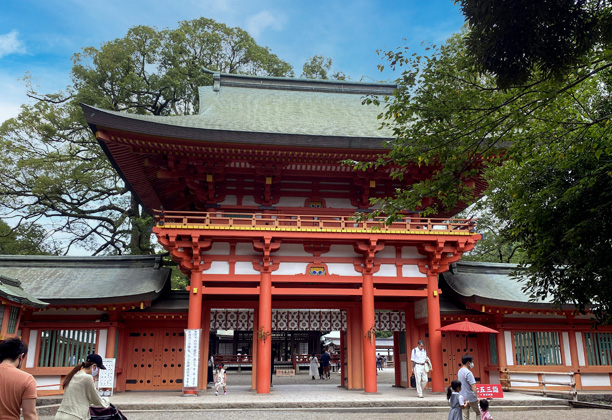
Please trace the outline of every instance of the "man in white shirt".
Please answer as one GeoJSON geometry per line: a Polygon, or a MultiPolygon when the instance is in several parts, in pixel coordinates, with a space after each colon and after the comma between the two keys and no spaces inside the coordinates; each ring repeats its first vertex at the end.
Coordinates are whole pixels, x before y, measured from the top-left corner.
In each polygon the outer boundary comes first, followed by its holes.
{"type": "Polygon", "coordinates": [[[427,358],[427,354],[424,348],[424,341],[419,339],[417,347],[413,349],[411,355],[411,359],[413,366],[413,372],[415,379],[416,384],[417,394],[419,398],[423,398],[423,390],[426,386],[428,381],[428,377],[425,371],[425,365],[427,358]]]}

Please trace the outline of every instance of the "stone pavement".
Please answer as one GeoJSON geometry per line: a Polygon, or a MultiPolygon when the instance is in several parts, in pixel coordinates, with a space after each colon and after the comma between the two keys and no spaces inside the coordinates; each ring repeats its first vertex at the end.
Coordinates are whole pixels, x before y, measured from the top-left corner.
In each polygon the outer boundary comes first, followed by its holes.
{"type": "MultiPolygon", "coordinates": [[[[199,397],[184,397],[180,391],[125,392],[113,395],[111,402],[125,412],[146,410],[165,411],[231,409],[251,410],[320,408],[324,406],[326,411],[346,412],[348,410],[361,410],[365,409],[404,412],[448,412],[448,404],[445,393],[433,393],[427,390],[423,399],[417,398],[416,391],[392,386],[393,378],[393,369],[388,369],[379,375],[378,393],[372,394],[357,390],[349,390],[339,387],[340,377],[337,373],[328,381],[312,380],[305,372],[292,377],[274,377],[274,386],[269,394],[258,394],[250,388],[251,379],[250,372],[236,373],[231,371],[228,375],[228,395],[215,396],[214,389],[202,390],[199,397]]],[[[491,406],[497,410],[569,409],[567,401],[553,398],[544,398],[536,395],[516,393],[505,393],[503,399],[491,401],[491,406]]],[[[54,413],[60,401],[58,397],[40,398],[39,415],[50,415],[54,413]]]]}

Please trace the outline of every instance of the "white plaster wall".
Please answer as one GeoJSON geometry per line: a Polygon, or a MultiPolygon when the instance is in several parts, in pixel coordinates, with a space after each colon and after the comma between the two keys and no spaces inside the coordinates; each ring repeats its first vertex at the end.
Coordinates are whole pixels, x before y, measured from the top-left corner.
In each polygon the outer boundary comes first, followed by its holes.
{"type": "Polygon", "coordinates": [[[403,265],[402,268],[402,276],[407,277],[427,277],[426,273],[421,273],[418,266],[416,265],[403,265]]]}
{"type": "Polygon", "coordinates": [[[259,272],[254,269],[253,266],[252,262],[248,261],[237,261],[235,265],[235,274],[259,274],[259,272]]]}
{"type": "Polygon", "coordinates": [[[582,373],[581,378],[582,386],[609,386],[611,385],[609,373],[582,373]]]}
{"type": "Polygon", "coordinates": [[[249,242],[247,243],[243,242],[241,243],[237,243],[235,253],[236,251],[236,255],[262,256],[261,255],[261,253],[254,250],[253,248],[253,244],[249,242]]]}
{"type": "Polygon", "coordinates": [[[514,374],[514,373],[510,375],[512,380],[511,383],[511,387],[532,387],[537,386],[537,384],[528,382],[521,382],[521,378],[523,380],[538,381],[538,374],[528,373],[514,374]]]}
{"type": "Polygon", "coordinates": [[[211,264],[210,268],[206,270],[201,271],[206,274],[229,274],[230,270],[230,266],[228,261],[213,261],[211,264]]]}
{"type": "Polygon", "coordinates": [[[381,264],[378,272],[374,273],[374,277],[379,277],[383,276],[388,277],[393,277],[397,276],[397,270],[395,264],[381,264]]]}
{"type": "Polygon", "coordinates": [[[101,329],[97,338],[97,342],[98,354],[103,358],[107,357],[106,356],[106,350],[107,344],[108,330],[106,329],[101,329]]]}
{"type": "Polygon", "coordinates": [[[403,382],[407,382],[408,379],[407,374],[407,364],[405,360],[402,360],[401,363],[401,381],[403,382]]]}
{"type": "MultiPolygon", "coordinates": [[[[281,196],[277,205],[275,206],[282,207],[305,207],[305,202],[307,198],[305,197],[295,197],[281,196]]],[[[289,190],[287,193],[291,193],[289,190]]]]}
{"type": "Polygon", "coordinates": [[[34,368],[35,355],[37,347],[38,330],[30,330],[29,340],[28,347],[28,354],[26,357],[26,368],[34,368]]]}
{"type": "Polygon", "coordinates": [[[329,208],[353,208],[350,199],[346,198],[325,198],[326,207],[329,208]]]}
{"type": "Polygon", "coordinates": [[[35,375],[35,379],[37,387],[45,385],[55,385],[53,386],[44,386],[43,388],[39,388],[39,390],[43,391],[54,390],[59,390],[60,386],[61,376],[43,376],[35,375]]]}
{"type": "Polygon", "coordinates": [[[327,265],[329,272],[328,274],[334,274],[339,275],[350,276],[361,275],[354,268],[353,264],[333,263],[328,263],[327,265]]]}
{"type": "Polygon", "coordinates": [[[569,337],[568,332],[562,332],[563,347],[564,351],[565,364],[566,366],[570,366],[572,365],[571,360],[569,337]]]}
{"type": "Polygon", "coordinates": [[[578,358],[578,362],[579,366],[586,366],[585,356],[585,352],[583,340],[581,332],[575,332],[577,348],[578,358]]]}
{"type": "Polygon", "coordinates": [[[514,365],[514,360],[512,344],[512,336],[511,331],[504,331],[504,339],[507,365],[512,366],[510,365],[514,365]]]}
{"type": "Polygon", "coordinates": [[[258,206],[259,204],[255,202],[254,197],[251,195],[244,195],[242,201],[242,205],[245,206],[258,206]]]}
{"type": "Polygon", "coordinates": [[[380,251],[376,253],[375,257],[380,258],[395,258],[396,256],[396,251],[395,246],[387,246],[380,251]]]}
{"type": "Polygon", "coordinates": [[[213,242],[213,243],[210,250],[200,253],[203,255],[207,254],[216,255],[229,255],[230,253],[230,244],[226,242],[213,242]]]}
{"type": "Polygon", "coordinates": [[[425,258],[423,255],[419,254],[417,248],[414,246],[405,246],[403,247],[402,248],[401,257],[404,258],[425,258]]]}
{"type": "Polygon", "coordinates": [[[222,205],[236,205],[237,203],[237,196],[235,195],[226,195],[223,202],[219,203],[222,205]]]}
{"type": "Polygon", "coordinates": [[[274,256],[303,256],[312,257],[312,255],[304,250],[304,246],[301,244],[281,244],[280,249],[272,254],[274,256]]]}
{"type": "Polygon", "coordinates": [[[495,370],[491,370],[490,372],[489,370],[489,384],[500,384],[500,378],[499,371],[495,370]]]}
{"type": "Polygon", "coordinates": [[[296,262],[284,262],[280,264],[278,269],[271,274],[274,275],[286,275],[305,274],[308,263],[296,262]]]}
{"type": "Polygon", "coordinates": [[[325,256],[336,257],[359,257],[360,255],[355,252],[353,246],[349,245],[332,245],[329,252],[325,254],[325,256]]]}

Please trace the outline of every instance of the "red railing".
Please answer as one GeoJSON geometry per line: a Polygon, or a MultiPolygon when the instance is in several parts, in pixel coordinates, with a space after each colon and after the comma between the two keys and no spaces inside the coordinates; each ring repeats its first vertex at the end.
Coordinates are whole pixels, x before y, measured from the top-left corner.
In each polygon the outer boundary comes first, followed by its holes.
{"type": "Polygon", "coordinates": [[[405,216],[386,226],[384,218],[380,217],[365,221],[357,221],[354,216],[324,215],[298,215],[227,212],[220,211],[214,212],[155,211],[156,226],[160,227],[222,229],[285,230],[310,231],[334,231],[341,232],[378,231],[382,233],[404,232],[409,231],[414,233],[457,234],[463,235],[475,232],[476,221],[472,219],[458,219],[424,218],[416,216],[405,216]]]}

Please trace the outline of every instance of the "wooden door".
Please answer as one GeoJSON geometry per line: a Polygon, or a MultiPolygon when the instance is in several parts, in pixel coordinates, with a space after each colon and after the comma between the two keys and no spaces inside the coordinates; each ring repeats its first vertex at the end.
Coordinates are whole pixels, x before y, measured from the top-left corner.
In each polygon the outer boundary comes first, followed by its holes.
{"type": "Polygon", "coordinates": [[[487,362],[480,357],[477,334],[467,334],[467,348],[466,345],[466,334],[456,332],[442,333],[443,362],[444,382],[446,387],[450,386],[451,381],[457,379],[458,370],[462,367],[462,356],[469,353],[473,358],[475,366],[472,371],[477,383],[481,382],[483,370],[487,362]]]}
{"type": "Polygon", "coordinates": [[[167,329],[161,328],[155,329],[148,328],[128,331],[128,358],[126,380],[126,390],[182,390],[183,376],[183,365],[184,357],[183,353],[184,339],[184,333],[182,329],[167,329]]]}

